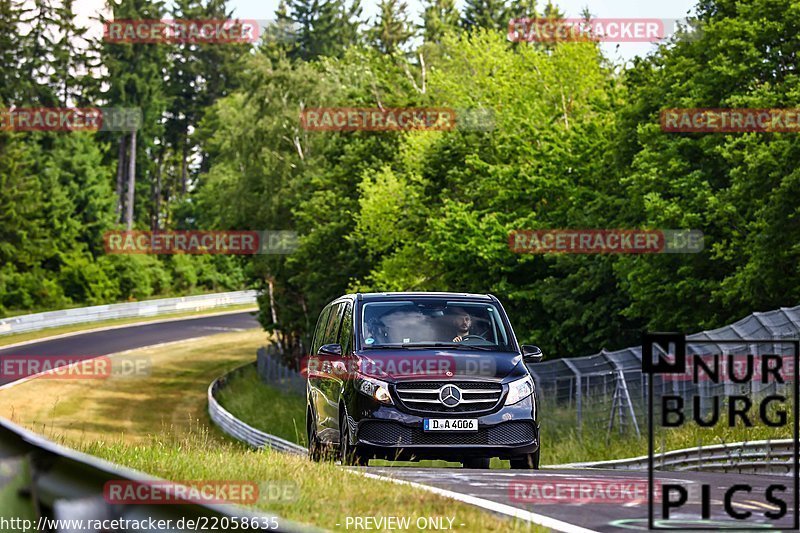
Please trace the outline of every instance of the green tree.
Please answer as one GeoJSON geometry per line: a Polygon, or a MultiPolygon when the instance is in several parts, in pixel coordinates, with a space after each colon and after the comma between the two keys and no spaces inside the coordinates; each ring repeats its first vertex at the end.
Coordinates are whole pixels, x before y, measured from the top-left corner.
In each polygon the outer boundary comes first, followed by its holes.
{"type": "Polygon", "coordinates": [[[480,28],[491,30],[503,30],[507,29],[509,20],[509,12],[507,3],[503,0],[466,0],[461,22],[463,28],[471,31],[480,28]]]}
{"type": "Polygon", "coordinates": [[[800,236],[796,208],[790,200],[798,189],[798,173],[793,163],[800,154],[797,136],[788,133],[700,134],[665,133],[660,130],[659,113],[664,108],[780,108],[796,106],[800,79],[792,62],[785,61],[799,49],[797,6],[795,2],[758,0],[745,4],[723,0],[700,2],[696,19],[668,45],[662,46],[654,56],[638,61],[627,77],[630,103],[620,115],[618,166],[628,166],[623,184],[629,200],[623,212],[625,220],[650,227],[699,229],[705,233],[705,250],[700,254],[660,256],[641,261],[626,257],[618,266],[618,275],[632,303],[624,310],[625,315],[645,320],[649,328],[693,330],[720,326],[751,312],[798,304],[798,251],[795,244],[800,236]]]}
{"type": "Polygon", "coordinates": [[[458,27],[460,15],[455,5],[454,0],[429,0],[424,4],[423,20],[420,27],[425,43],[439,43],[445,34],[449,31],[455,31],[458,27]]]}
{"type": "Polygon", "coordinates": [[[346,48],[358,43],[358,26],[361,13],[360,0],[354,0],[348,5],[347,0],[287,0],[286,11],[278,13],[278,22],[285,28],[293,28],[293,35],[288,54],[290,58],[308,60],[321,57],[341,57],[346,48]]]}
{"type": "Polygon", "coordinates": [[[407,11],[408,7],[406,3],[401,0],[382,0],[379,4],[379,14],[376,22],[369,32],[371,40],[374,46],[383,53],[390,55],[402,49],[412,36],[414,32],[408,19],[407,11]]]}
{"type": "MultiPolygon", "coordinates": [[[[164,128],[163,119],[169,103],[164,81],[170,68],[168,61],[169,47],[162,44],[104,42],[102,38],[94,43],[99,59],[98,68],[103,67],[105,74],[94,87],[95,97],[98,102],[106,106],[141,109],[142,115],[141,127],[127,135],[115,134],[119,149],[117,158],[118,176],[117,192],[121,195],[120,204],[124,204],[124,221],[130,229],[138,221],[149,226],[152,220],[153,203],[149,202],[136,202],[136,198],[150,198],[159,167],[159,155],[164,139],[164,128]]],[[[163,19],[165,11],[161,0],[125,0],[119,4],[112,2],[107,6],[112,16],[109,20],[163,19]]]]}

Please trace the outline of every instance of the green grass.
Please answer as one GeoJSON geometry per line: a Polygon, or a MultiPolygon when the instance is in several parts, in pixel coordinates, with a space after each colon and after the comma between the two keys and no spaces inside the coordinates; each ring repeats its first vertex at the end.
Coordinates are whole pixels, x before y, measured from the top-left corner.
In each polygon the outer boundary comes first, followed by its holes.
{"type": "Polygon", "coordinates": [[[254,311],[258,309],[252,304],[243,304],[196,311],[189,311],[146,317],[136,317],[106,320],[48,328],[42,330],[4,335],[0,335],[0,347],[25,341],[42,339],[52,336],[112,326],[125,325],[154,321],[161,319],[169,319],[208,315],[223,312],[245,311],[250,310],[254,311]]]}
{"type": "Polygon", "coordinates": [[[252,507],[277,514],[286,519],[334,530],[343,530],[347,516],[395,516],[416,518],[434,516],[454,518],[454,529],[461,531],[524,531],[543,532],[549,530],[525,522],[504,518],[461,503],[407,486],[361,477],[328,462],[314,463],[305,458],[268,451],[254,451],[239,443],[223,441],[201,426],[190,432],[168,433],[135,443],[115,441],[98,441],[80,444],[81,450],[96,456],[168,479],[181,480],[204,480],[248,482],[282,488],[287,497],[261,497],[252,507]]]}
{"type": "Polygon", "coordinates": [[[303,396],[263,385],[254,366],[247,366],[228,378],[226,386],[219,391],[217,398],[220,404],[227,410],[250,425],[257,428],[269,428],[269,433],[306,447],[305,420],[305,401],[303,396]]]}

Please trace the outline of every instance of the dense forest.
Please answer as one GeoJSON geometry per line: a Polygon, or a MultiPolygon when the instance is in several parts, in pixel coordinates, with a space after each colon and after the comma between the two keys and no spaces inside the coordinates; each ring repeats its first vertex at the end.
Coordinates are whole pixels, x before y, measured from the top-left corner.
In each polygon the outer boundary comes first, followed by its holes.
{"type": "MultiPolygon", "coordinates": [[[[506,34],[511,17],[562,17],[557,7],[528,1],[469,0],[460,12],[452,0],[426,0],[420,27],[413,24],[402,0],[380,0],[378,17],[366,19],[357,0],[284,0],[257,44],[129,44],[88,37],[72,16],[72,0],[2,0],[0,100],[3,106],[110,106],[142,108],[143,121],[134,138],[131,132],[0,132],[0,311],[7,313],[198,291],[252,287],[263,289],[261,320],[295,355],[303,350],[320,308],[346,291],[431,290],[495,293],[505,304],[521,340],[537,343],[552,356],[571,356],[638,343],[642,328],[694,331],[721,325],[751,313],[800,303],[800,219],[793,195],[800,192],[800,143],[794,133],[666,133],[658,120],[662,108],[800,108],[800,3],[795,0],[700,0],[686,26],[645,56],[623,66],[610,62],[597,42],[511,43],[506,34]],[[295,230],[300,245],[293,254],[256,256],[108,255],[103,252],[103,231],[128,227],[141,230],[180,229],[295,230]],[[513,230],[550,228],[695,229],[705,233],[705,250],[695,254],[517,254],[508,249],[508,236],[513,230]],[[301,111],[318,107],[429,107],[479,111],[492,118],[490,128],[458,128],[448,131],[310,131],[301,127],[301,111]]],[[[177,0],[170,9],[155,0],[126,0],[108,5],[107,19],[211,19],[231,16],[223,0],[177,0]]]]}

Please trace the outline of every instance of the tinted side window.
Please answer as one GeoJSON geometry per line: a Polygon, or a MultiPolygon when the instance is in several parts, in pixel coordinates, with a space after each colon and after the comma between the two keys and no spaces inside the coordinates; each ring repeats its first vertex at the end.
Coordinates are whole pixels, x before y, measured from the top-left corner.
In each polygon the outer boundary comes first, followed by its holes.
{"type": "Polygon", "coordinates": [[[344,306],[344,303],[340,303],[332,306],[330,315],[323,339],[322,344],[329,344],[338,342],[339,327],[341,322],[341,317],[344,306]]]}
{"type": "Polygon", "coordinates": [[[320,315],[315,330],[311,353],[316,354],[320,346],[323,344],[324,332],[326,328],[330,314],[331,307],[327,306],[320,315]]]}
{"type": "Polygon", "coordinates": [[[345,307],[338,343],[341,344],[343,348],[343,354],[347,354],[351,351],[353,343],[353,318],[352,314],[353,310],[353,306],[351,302],[348,302],[345,307]]]}

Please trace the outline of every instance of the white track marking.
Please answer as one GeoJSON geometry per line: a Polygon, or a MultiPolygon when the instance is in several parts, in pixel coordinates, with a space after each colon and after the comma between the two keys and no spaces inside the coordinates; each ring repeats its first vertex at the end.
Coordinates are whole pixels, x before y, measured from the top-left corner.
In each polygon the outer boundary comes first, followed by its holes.
{"type": "Polygon", "coordinates": [[[349,472],[370,478],[379,479],[410,486],[491,511],[527,521],[565,533],[597,533],[596,531],[511,506],[497,502],[436,487],[406,480],[350,469],[345,470],[349,472]]]}

